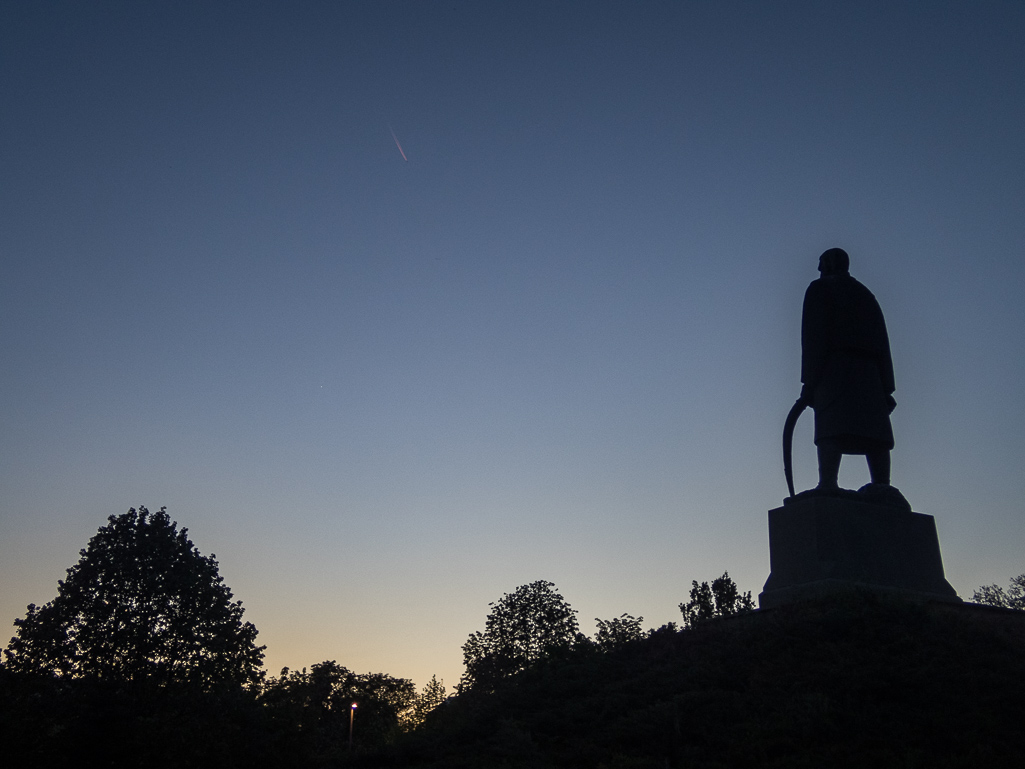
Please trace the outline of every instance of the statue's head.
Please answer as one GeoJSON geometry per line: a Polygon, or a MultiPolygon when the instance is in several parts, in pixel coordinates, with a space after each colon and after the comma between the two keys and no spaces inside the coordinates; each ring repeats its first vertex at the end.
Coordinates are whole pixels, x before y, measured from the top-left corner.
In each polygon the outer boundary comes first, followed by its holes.
{"type": "Polygon", "coordinates": [[[837,248],[831,248],[824,252],[820,256],[818,269],[823,276],[838,275],[847,274],[849,270],[849,256],[843,249],[837,248]]]}

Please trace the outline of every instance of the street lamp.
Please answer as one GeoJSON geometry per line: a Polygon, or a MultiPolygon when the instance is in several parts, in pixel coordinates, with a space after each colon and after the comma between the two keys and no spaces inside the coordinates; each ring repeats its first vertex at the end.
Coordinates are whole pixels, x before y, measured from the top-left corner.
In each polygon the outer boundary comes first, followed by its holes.
{"type": "Polygon", "coordinates": [[[350,709],[349,741],[348,746],[350,752],[352,748],[353,732],[353,726],[354,716],[358,703],[352,702],[350,709]]]}

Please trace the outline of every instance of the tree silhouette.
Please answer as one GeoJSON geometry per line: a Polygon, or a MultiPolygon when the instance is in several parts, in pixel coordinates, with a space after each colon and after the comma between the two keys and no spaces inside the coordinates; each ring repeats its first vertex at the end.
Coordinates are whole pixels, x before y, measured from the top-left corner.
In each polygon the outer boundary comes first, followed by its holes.
{"type": "Polygon", "coordinates": [[[420,693],[416,695],[411,706],[402,714],[401,723],[405,730],[414,729],[421,725],[429,714],[446,700],[446,688],[443,683],[438,681],[437,676],[433,676],[420,693]]]}
{"type": "Polygon", "coordinates": [[[26,618],[15,620],[17,632],[6,650],[6,665],[16,673],[46,673],[62,678],[192,685],[204,690],[226,685],[236,687],[259,681],[264,647],[255,646],[256,627],[242,621],[243,609],[219,575],[215,556],[203,557],[176,522],[170,520],[164,507],[154,514],[142,507],[119,516],[111,516],[80,554],[82,559],[67,571],[67,578],[59,583],[57,598],[40,608],[29,604],[26,618]]]}
{"type": "Polygon", "coordinates": [[[1012,578],[1010,585],[1007,590],[995,584],[983,586],[973,592],[972,601],[976,603],[1021,611],[1025,611],[1025,573],[1012,578]]]}
{"type": "Polygon", "coordinates": [[[402,715],[414,705],[416,690],[412,681],[383,674],[357,674],[332,660],[314,664],[309,670],[293,671],[282,669],[280,677],[269,679],[260,698],[274,721],[286,732],[299,737],[292,749],[297,764],[334,765],[347,750],[350,716],[353,703],[358,704],[354,716],[354,745],[359,749],[381,745],[398,732],[402,715]]]}
{"type": "Polygon", "coordinates": [[[706,581],[700,584],[693,580],[689,603],[678,604],[683,616],[684,627],[689,628],[711,618],[738,614],[751,611],[755,608],[750,591],[741,595],[736,585],[726,571],[720,578],[713,580],[710,586],[706,581]]]}
{"type": "Polygon", "coordinates": [[[645,635],[641,628],[642,617],[637,617],[624,613],[620,617],[605,621],[596,617],[596,624],[597,630],[594,641],[595,647],[600,651],[606,652],[619,648],[632,641],[641,639],[645,635]]]}
{"type": "Polygon", "coordinates": [[[569,649],[580,641],[576,612],[555,589],[555,584],[545,581],[535,581],[503,596],[498,602],[489,604],[492,608],[487,618],[484,632],[473,632],[463,646],[465,670],[459,685],[459,691],[492,689],[495,683],[524,669],[542,659],[569,649]]]}

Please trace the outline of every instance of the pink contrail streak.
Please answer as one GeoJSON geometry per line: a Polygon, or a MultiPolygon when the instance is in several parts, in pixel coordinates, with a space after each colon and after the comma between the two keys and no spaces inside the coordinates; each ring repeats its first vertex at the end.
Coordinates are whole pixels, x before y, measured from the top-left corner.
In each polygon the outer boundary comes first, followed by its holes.
{"type": "Polygon", "coordinates": [[[404,152],[397,138],[393,129],[389,125],[389,129],[399,151],[402,156],[404,161],[408,162],[408,158],[406,157],[404,152]]]}

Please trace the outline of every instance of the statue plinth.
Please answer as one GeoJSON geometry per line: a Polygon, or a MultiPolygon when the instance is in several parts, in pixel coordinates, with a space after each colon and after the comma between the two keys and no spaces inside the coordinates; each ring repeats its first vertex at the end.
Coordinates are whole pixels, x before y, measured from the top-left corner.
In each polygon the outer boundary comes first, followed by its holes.
{"type": "Polygon", "coordinates": [[[945,579],[934,517],[884,505],[831,496],[809,496],[791,499],[785,506],[769,510],[770,575],[759,597],[760,608],[770,608],[839,591],[861,588],[895,591],[924,599],[957,602],[961,600],[945,579]]]}

